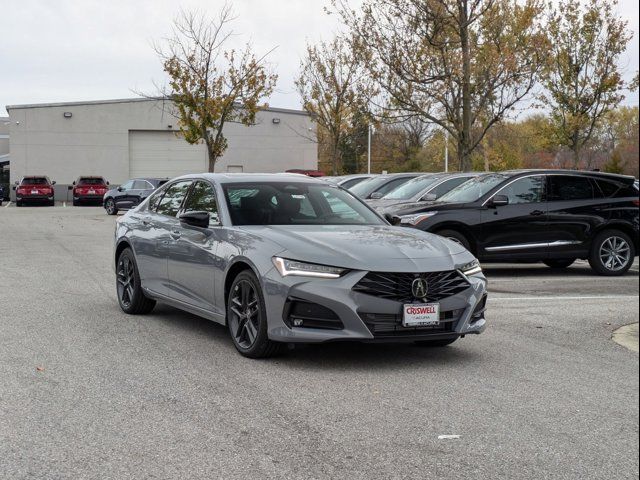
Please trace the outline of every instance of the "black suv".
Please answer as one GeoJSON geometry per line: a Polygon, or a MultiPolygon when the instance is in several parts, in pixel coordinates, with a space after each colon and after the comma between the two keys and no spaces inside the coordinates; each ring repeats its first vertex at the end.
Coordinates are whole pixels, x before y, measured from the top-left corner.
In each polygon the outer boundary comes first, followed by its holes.
{"type": "Polygon", "coordinates": [[[553,268],[566,268],[579,258],[588,259],[592,268],[600,275],[621,275],[631,267],[638,248],[639,222],[639,196],[632,177],[594,172],[555,170],[529,170],[487,174],[468,181],[426,206],[399,210],[392,219],[393,223],[417,228],[447,237],[463,245],[483,261],[541,261],[553,268]]]}
{"type": "Polygon", "coordinates": [[[135,178],[128,181],[116,188],[111,189],[106,192],[103,197],[103,205],[106,211],[110,215],[116,215],[120,209],[130,209],[135,207],[150,195],[154,190],[168,181],[168,178],[135,178]]]}

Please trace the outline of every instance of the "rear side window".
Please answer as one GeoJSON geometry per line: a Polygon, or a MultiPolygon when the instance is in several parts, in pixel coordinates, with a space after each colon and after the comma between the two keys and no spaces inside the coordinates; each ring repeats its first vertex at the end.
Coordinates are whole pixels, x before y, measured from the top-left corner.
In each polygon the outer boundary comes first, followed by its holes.
{"type": "Polygon", "coordinates": [[[589,178],[580,176],[562,175],[549,175],[549,201],[561,201],[592,200],[594,197],[594,190],[593,185],[589,178]]]}
{"type": "Polygon", "coordinates": [[[21,185],[48,185],[49,183],[47,178],[45,177],[28,177],[26,178],[25,178],[21,181],[21,185]]]}
{"type": "Polygon", "coordinates": [[[165,191],[164,195],[157,206],[156,211],[161,214],[174,217],[176,216],[185,197],[189,187],[193,181],[187,180],[189,181],[179,181],[169,186],[165,191]]]}
{"type": "Polygon", "coordinates": [[[384,195],[390,192],[399,186],[411,180],[411,178],[398,178],[400,179],[395,179],[387,183],[375,191],[377,193],[384,195]]]}
{"type": "Polygon", "coordinates": [[[436,198],[440,197],[454,188],[470,179],[468,177],[460,177],[444,181],[429,192],[431,194],[435,194],[436,198]]]}
{"type": "Polygon", "coordinates": [[[142,180],[136,180],[133,185],[133,189],[136,190],[145,190],[154,188],[146,181],[142,180]]]}
{"type": "Polygon", "coordinates": [[[604,198],[617,198],[638,197],[638,191],[635,186],[626,184],[622,182],[618,182],[599,179],[595,181],[604,198]]]}

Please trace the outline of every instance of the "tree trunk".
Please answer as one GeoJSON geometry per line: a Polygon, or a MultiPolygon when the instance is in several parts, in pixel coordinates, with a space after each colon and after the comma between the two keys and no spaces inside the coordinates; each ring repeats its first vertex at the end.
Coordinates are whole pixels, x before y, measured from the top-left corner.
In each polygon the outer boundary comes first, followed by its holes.
{"type": "Polygon", "coordinates": [[[466,172],[472,169],[470,152],[471,138],[471,99],[470,84],[471,68],[469,38],[468,23],[468,0],[459,0],[459,23],[463,65],[462,66],[463,74],[462,83],[462,131],[460,137],[458,154],[460,161],[460,170],[466,172]]]}

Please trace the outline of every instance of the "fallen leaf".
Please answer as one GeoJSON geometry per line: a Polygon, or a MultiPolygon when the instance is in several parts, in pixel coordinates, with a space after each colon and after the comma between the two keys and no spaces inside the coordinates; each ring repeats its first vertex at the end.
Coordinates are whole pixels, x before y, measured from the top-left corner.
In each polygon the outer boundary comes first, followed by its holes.
{"type": "Polygon", "coordinates": [[[44,367],[37,366],[36,369],[37,371],[42,372],[45,370],[44,367]]]}

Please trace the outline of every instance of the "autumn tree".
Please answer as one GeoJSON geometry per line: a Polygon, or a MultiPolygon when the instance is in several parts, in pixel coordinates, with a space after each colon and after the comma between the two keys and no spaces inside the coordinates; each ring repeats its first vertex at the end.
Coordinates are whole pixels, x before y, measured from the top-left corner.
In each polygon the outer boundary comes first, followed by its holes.
{"type": "Polygon", "coordinates": [[[365,75],[358,57],[354,53],[351,42],[340,36],[336,36],[332,41],[307,46],[306,56],[301,61],[299,75],[295,83],[302,100],[303,108],[312,115],[317,125],[318,133],[329,150],[330,161],[333,175],[337,175],[342,157],[341,145],[345,144],[354,130],[361,127],[362,122],[367,122],[368,98],[373,93],[368,79],[365,75]]]}
{"type": "Polygon", "coordinates": [[[448,131],[456,145],[459,165],[462,170],[470,170],[472,166],[471,156],[491,127],[501,120],[519,102],[528,95],[536,83],[541,66],[541,54],[547,47],[540,23],[543,8],[538,0],[426,0],[364,0],[358,9],[351,8],[346,0],[333,0],[333,4],[368,60],[364,66],[381,90],[393,112],[418,117],[448,131]]]}
{"type": "Polygon", "coordinates": [[[581,152],[588,143],[599,123],[607,113],[618,105],[624,98],[623,92],[626,87],[619,65],[619,59],[631,37],[627,24],[615,14],[616,0],[566,0],[561,2],[555,2],[549,5],[550,12],[547,28],[550,41],[548,54],[543,76],[544,91],[541,97],[545,108],[550,109],[555,142],[570,149],[573,153],[575,167],[580,166],[581,152]]]}
{"type": "Polygon", "coordinates": [[[215,19],[209,19],[203,14],[183,11],[173,22],[173,35],[155,48],[162,61],[164,70],[169,75],[169,91],[164,93],[172,100],[179,122],[180,134],[191,144],[205,142],[208,155],[208,171],[213,172],[217,159],[223,155],[228,145],[223,132],[225,125],[231,122],[237,122],[248,126],[254,124],[257,112],[266,107],[264,101],[272,92],[278,76],[268,72],[265,63],[266,55],[257,58],[248,43],[240,52],[226,47],[233,33],[229,26],[234,19],[230,6],[225,4],[215,19]]]}

